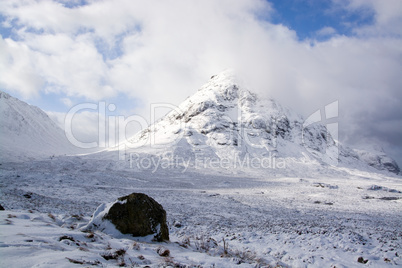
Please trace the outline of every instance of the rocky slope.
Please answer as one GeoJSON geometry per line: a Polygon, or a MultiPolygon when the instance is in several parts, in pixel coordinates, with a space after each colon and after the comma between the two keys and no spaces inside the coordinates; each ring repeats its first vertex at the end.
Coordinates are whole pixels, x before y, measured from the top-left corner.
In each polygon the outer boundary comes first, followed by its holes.
{"type": "Polygon", "coordinates": [[[395,162],[384,154],[378,155],[367,154],[344,147],[334,140],[326,127],[318,123],[306,125],[305,120],[298,114],[283,107],[274,100],[261,98],[247,89],[230,70],[213,77],[192,96],[188,98],[176,109],[159,121],[131,138],[125,145],[138,151],[151,149],[153,153],[187,158],[193,161],[209,159],[215,159],[220,163],[224,162],[229,168],[246,159],[257,159],[257,166],[263,164],[261,159],[283,159],[288,162],[293,161],[306,163],[311,162],[333,165],[345,164],[355,166],[369,166],[382,170],[388,170],[395,173],[399,173],[399,168],[395,162]]]}

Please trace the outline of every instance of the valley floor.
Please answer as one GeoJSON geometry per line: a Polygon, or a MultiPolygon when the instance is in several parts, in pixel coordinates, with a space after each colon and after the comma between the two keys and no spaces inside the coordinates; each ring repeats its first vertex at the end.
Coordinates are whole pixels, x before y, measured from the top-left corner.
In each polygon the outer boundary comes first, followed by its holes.
{"type": "Polygon", "coordinates": [[[0,267],[52,267],[93,266],[110,267],[122,265],[137,267],[282,267],[379,267],[402,266],[402,179],[398,177],[338,168],[321,173],[306,172],[303,176],[297,175],[284,176],[277,173],[264,171],[251,173],[213,170],[209,171],[192,169],[183,173],[179,170],[138,170],[120,166],[105,160],[80,157],[60,157],[49,160],[20,163],[1,163],[0,168],[0,203],[6,210],[0,212],[0,267]],[[150,243],[126,236],[114,238],[100,232],[84,233],[79,230],[90,218],[97,206],[133,192],[141,192],[149,195],[161,204],[167,212],[170,235],[170,243],[150,243]],[[169,256],[160,256],[156,251],[161,247],[170,250],[169,256]]]}

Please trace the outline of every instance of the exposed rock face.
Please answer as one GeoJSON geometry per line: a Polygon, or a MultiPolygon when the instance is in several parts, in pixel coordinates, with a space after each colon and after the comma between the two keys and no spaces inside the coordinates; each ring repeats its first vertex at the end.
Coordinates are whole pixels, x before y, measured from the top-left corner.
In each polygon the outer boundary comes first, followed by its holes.
{"type": "Polygon", "coordinates": [[[110,220],[121,233],[126,234],[131,234],[134,236],[146,236],[151,234],[155,234],[155,240],[160,241],[169,240],[169,233],[166,221],[166,212],[160,204],[150,197],[142,193],[133,193],[129,195],[119,198],[119,202],[114,203],[110,208],[108,212],[104,217],[104,219],[110,220]]]}
{"type": "Polygon", "coordinates": [[[391,158],[387,156],[384,152],[372,152],[361,150],[354,150],[357,154],[359,159],[365,162],[369,165],[377,169],[382,170],[387,170],[393,173],[398,174],[400,173],[400,169],[396,162],[391,158]]]}
{"type": "Polygon", "coordinates": [[[144,152],[158,155],[162,157],[168,155],[179,156],[189,161],[196,167],[197,160],[210,159],[216,159],[223,163],[231,163],[227,166],[234,169],[238,166],[238,160],[247,157],[258,159],[266,157],[287,160],[286,166],[295,166],[295,159],[300,163],[318,163],[322,165],[342,165],[355,168],[366,167],[370,166],[380,170],[385,170],[398,174],[400,170],[396,162],[383,153],[363,154],[343,146],[331,134],[329,130],[320,120],[312,120],[313,117],[306,119],[294,112],[282,106],[273,99],[262,97],[248,90],[247,86],[229,70],[213,77],[193,95],[185,100],[179,107],[148,128],[135,135],[126,142],[130,148],[139,148],[150,147],[144,152]]]}

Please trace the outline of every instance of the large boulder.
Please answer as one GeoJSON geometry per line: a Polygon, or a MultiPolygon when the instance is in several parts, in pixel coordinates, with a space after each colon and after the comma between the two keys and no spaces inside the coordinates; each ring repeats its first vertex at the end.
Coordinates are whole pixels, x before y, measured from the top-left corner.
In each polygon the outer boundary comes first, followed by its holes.
{"type": "Polygon", "coordinates": [[[152,236],[154,240],[159,242],[169,240],[169,234],[168,227],[166,223],[166,212],[160,204],[150,197],[142,193],[132,193],[132,194],[119,198],[115,202],[99,206],[95,212],[90,222],[85,229],[89,230],[94,229],[98,229],[107,233],[114,233],[114,228],[123,234],[130,234],[136,237],[152,236]],[[113,227],[109,225],[113,223],[113,227]]]}

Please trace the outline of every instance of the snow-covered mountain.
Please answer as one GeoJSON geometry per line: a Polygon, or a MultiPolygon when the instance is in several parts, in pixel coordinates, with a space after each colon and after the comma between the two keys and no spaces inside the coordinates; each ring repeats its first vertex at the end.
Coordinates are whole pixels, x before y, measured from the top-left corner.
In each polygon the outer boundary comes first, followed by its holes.
{"type": "Polygon", "coordinates": [[[0,161],[14,161],[34,159],[69,153],[73,151],[73,148],[65,137],[64,133],[48,116],[48,115],[39,108],[28,104],[0,90],[0,148],[1,152],[0,157],[0,161]]]}
{"type": "MultiPolygon", "coordinates": [[[[168,115],[135,135],[123,144],[129,150],[125,152],[143,153],[164,158],[179,158],[179,165],[188,161],[193,166],[204,168],[212,166],[226,169],[247,167],[251,169],[258,169],[259,167],[280,168],[302,167],[308,164],[342,166],[364,169],[371,168],[386,170],[397,174],[401,171],[395,161],[382,152],[349,149],[333,139],[326,127],[319,123],[307,124],[303,117],[292,111],[283,107],[273,99],[259,97],[245,86],[232,71],[226,71],[213,77],[192,96],[188,98],[168,115]]],[[[17,99],[0,90],[0,128],[1,132],[0,143],[1,154],[0,159],[5,161],[26,160],[56,155],[82,153],[70,144],[62,130],[41,110],[17,99]]]]}
{"type": "Polygon", "coordinates": [[[370,166],[380,170],[387,170],[394,173],[398,174],[400,173],[400,169],[396,162],[390,157],[382,150],[362,150],[354,149],[352,155],[360,160],[366,163],[370,166]]]}
{"type": "Polygon", "coordinates": [[[129,148],[135,148],[135,152],[144,151],[162,155],[178,156],[195,162],[216,161],[225,165],[229,168],[248,161],[254,161],[254,166],[266,165],[275,158],[288,162],[306,163],[313,162],[321,164],[340,165],[359,167],[368,165],[381,170],[388,170],[395,173],[399,173],[399,168],[395,161],[388,157],[383,152],[379,155],[350,149],[343,146],[333,139],[325,126],[318,123],[306,125],[306,121],[298,114],[283,107],[273,99],[261,98],[247,89],[236,77],[232,71],[226,71],[218,75],[214,76],[192,96],[186,99],[179,107],[151,126],[132,137],[126,144],[129,148]]]}

